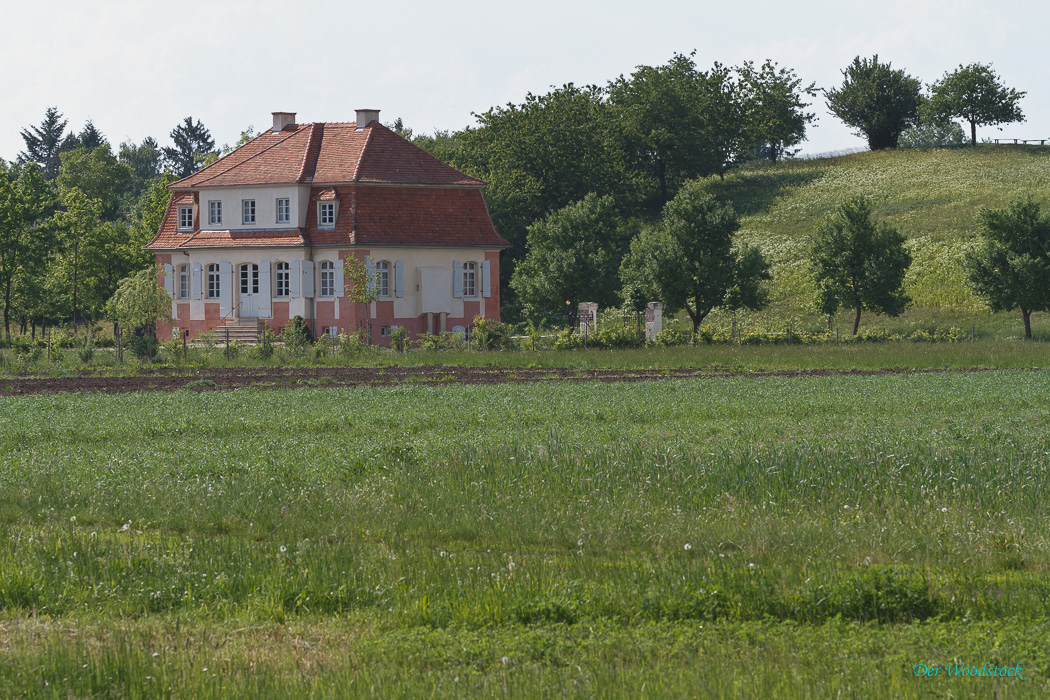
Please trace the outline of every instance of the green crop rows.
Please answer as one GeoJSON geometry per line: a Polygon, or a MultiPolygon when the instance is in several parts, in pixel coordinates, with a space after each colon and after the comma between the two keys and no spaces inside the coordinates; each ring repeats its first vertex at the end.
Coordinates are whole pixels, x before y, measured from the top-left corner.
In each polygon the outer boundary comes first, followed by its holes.
{"type": "Polygon", "coordinates": [[[880,695],[1032,696],[1050,693],[1050,510],[1050,372],[1014,370],[982,373],[477,386],[451,386],[0,398],[0,694],[40,697],[419,696],[496,695],[790,697],[880,695]],[[1025,678],[915,678],[914,664],[1024,665],[1025,678]]]}

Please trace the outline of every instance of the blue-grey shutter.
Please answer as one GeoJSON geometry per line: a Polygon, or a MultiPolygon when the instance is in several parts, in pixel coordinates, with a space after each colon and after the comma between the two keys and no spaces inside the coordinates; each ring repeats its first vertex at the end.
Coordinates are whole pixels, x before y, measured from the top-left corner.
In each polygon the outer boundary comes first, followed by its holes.
{"type": "Polygon", "coordinates": [[[485,259],[482,263],[482,296],[487,298],[491,296],[490,264],[491,262],[485,259]]]}
{"type": "Polygon", "coordinates": [[[193,263],[192,267],[191,288],[191,299],[197,300],[201,299],[202,293],[202,267],[200,263],[193,263]]]}
{"type": "Polygon", "coordinates": [[[172,265],[166,263],[163,265],[164,283],[164,290],[170,295],[174,296],[174,269],[172,265]]]}
{"type": "Polygon", "coordinates": [[[462,297],[462,284],[463,280],[462,269],[462,265],[461,261],[453,260],[453,297],[458,298],[462,297]]]}
{"type": "Polygon", "coordinates": [[[220,265],[220,293],[219,297],[220,305],[220,316],[226,318],[232,316],[232,291],[234,282],[233,275],[232,264],[228,262],[222,262],[220,265]]]}
{"type": "Polygon", "coordinates": [[[373,297],[376,293],[375,267],[374,262],[371,258],[366,258],[365,262],[366,272],[366,294],[373,297]]]}
{"type": "Polygon", "coordinates": [[[271,261],[265,260],[260,263],[259,289],[258,316],[266,318],[272,316],[271,274],[271,261]]]}
{"type": "Polygon", "coordinates": [[[314,298],[314,262],[307,260],[303,260],[301,267],[301,282],[302,296],[306,298],[314,298]]]}
{"type": "Polygon", "coordinates": [[[335,264],[334,292],[336,297],[343,297],[345,293],[344,260],[338,260],[335,264]]]}
{"type": "Polygon", "coordinates": [[[402,259],[395,261],[395,296],[399,298],[404,298],[404,286],[403,263],[402,259]]]}
{"type": "Polygon", "coordinates": [[[295,260],[291,262],[289,270],[289,293],[290,297],[298,298],[300,295],[301,260],[295,260]]]}

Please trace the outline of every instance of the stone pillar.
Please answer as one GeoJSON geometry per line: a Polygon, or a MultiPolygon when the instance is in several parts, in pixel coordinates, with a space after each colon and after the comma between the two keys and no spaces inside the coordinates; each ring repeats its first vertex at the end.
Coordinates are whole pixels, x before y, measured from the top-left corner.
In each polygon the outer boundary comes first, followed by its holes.
{"type": "Polygon", "coordinates": [[[580,302],[578,306],[579,314],[579,329],[585,336],[597,332],[597,318],[598,304],[593,302],[580,302]]]}
{"type": "Polygon", "coordinates": [[[662,316],[663,302],[650,302],[647,306],[645,313],[645,319],[646,341],[652,341],[656,335],[662,332],[662,316]]]}

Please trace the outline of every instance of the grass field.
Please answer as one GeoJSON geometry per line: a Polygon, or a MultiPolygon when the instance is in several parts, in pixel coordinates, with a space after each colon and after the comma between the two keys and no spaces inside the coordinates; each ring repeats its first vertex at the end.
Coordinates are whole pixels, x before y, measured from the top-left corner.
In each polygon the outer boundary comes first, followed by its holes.
{"type": "Polygon", "coordinates": [[[437,695],[757,697],[864,696],[1040,697],[1050,693],[1050,479],[1050,372],[1029,370],[952,374],[711,379],[630,384],[447,386],[0,398],[0,694],[31,697],[426,696],[437,695]],[[1023,666],[1020,678],[915,677],[914,666],[1023,666]]]}

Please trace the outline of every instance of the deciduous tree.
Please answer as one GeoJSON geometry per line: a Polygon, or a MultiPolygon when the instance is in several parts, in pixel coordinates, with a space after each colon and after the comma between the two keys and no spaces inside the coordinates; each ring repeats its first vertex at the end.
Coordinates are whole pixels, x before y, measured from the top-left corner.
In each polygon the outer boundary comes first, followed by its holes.
{"type": "Polygon", "coordinates": [[[686,185],[664,209],[660,226],[642,232],[631,241],[629,253],[622,265],[621,274],[624,284],[665,302],[665,313],[672,314],[684,308],[692,321],[695,334],[703,321],[715,308],[760,310],[768,304],[768,292],[762,283],[771,279],[768,262],[756,247],[735,245],[735,234],[739,227],[738,218],[731,205],[719,203],[698,181],[686,185]]]}
{"type": "Polygon", "coordinates": [[[777,67],[775,62],[767,60],[761,67],[756,68],[753,62],[746,62],[738,69],[743,113],[748,133],[753,142],[767,144],[770,161],[775,162],[783,149],[798,144],[805,139],[807,125],[813,122],[815,115],[804,111],[809,104],[804,98],[816,96],[815,82],[806,87],[791,69],[777,67]]]}
{"type": "Polygon", "coordinates": [[[890,63],[881,64],[876,54],[869,60],[858,57],[843,71],[844,83],[838,88],[825,91],[827,102],[832,113],[867,139],[870,149],[896,148],[901,132],[916,122],[921,99],[921,84],[919,80],[906,74],[904,70],[893,70],[890,63]]]}
{"type": "Polygon", "coordinates": [[[818,226],[810,246],[809,257],[812,275],[818,291],[819,312],[831,316],[841,307],[856,309],[852,334],[857,335],[862,309],[897,317],[911,300],[903,291],[904,278],[912,259],[905,245],[905,237],[896,229],[885,223],[872,221],[870,204],[861,196],[844,202],[818,226]]]}
{"type": "Polygon", "coordinates": [[[968,122],[970,126],[971,145],[976,146],[976,129],[978,125],[992,125],[1024,121],[1025,117],[1018,104],[1027,92],[1018,91],[1003,84],[991,66],[974,63],[967,66],[960,65],[955,71],[945,74],[942,79],[931,86],[931,97],[923,107],[923,112],[930,121],[958,118],[968,122]]]}
{"type": "Polygon", "coordinates": [[[593,301],[605,306],[614,303],[618,289],[617,270],[624,254],[628,238],[624,224],[616,210],[611,196],[599,197],[592,193],[578,202],[567,206],[532,224],[528,230],[528,253],[515,271],[510,284],[524,304],[528,315],[534,318],[567,310],[569,327],[575,327],[579,301],[593,301]]]}
{"type": "Polygon", "coordinates": [[[43,276],[48,256],[54,252],[53,230],[44,224],[53,211],[56,201],[52,187],[44,178],[42,170],[34,163],[26,163],[10,171],[6,165],[0,164],[0,288],[3,294],[4,333],[10,338],[10,319],[12,315],[13,291],[17,289],[19,281],[28,277],[39,278],[43,276]]]}
{"type": "Polygon", "coordinates": [[[1031,339],[1031,312],[1050,310],[1050,217],[1042,213],[1040,205],[1030,197],[1016,200],[1003,209],[983,208],[979,214],[979,247],[967,253],[963,263],[969,282],[976,293],[986,301],[993,311],[1007,311],[1019,309],[1022,315],[1026,339],[1031,339]]]}

